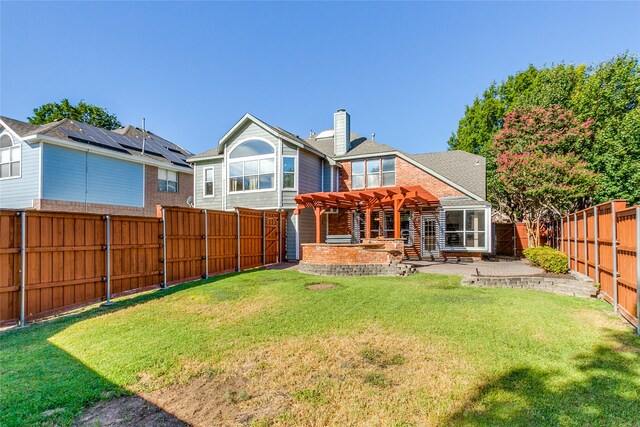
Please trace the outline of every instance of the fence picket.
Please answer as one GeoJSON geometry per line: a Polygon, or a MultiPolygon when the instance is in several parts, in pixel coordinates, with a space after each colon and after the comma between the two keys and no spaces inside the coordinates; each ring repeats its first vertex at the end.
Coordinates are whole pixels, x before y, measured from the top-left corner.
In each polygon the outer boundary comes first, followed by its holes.
{"type": "Polygon", "coordinates": [[[239,209],[237,213],[173,207],[158,207],[156,217],[105,216],[56,212],[0,210],[0,324],[14,323],[22,318],[26,321],[126,293],[166,286],[208,276],[280,262],[283,256],[285,238],[281,224],[284,212],[239,209]]]}
{"type": "Polygon", "coordinates": [[[635,326],[639,335],[640,333],[640,206],[627,207],[624,200],[615,200],[569,214],[560,221],[559,230],[561,237],[555,246],[567,255],[569,268],[575,271],[580,271],[584,261],[584,272],[600,285],[600,292],[603,299],[611,304],[614,310],[635,326]],[[584,244],[584,260],[580,259],[578,237],[584,244]],[[578,214],[582,217],[583,225],[579,227],[578,214]],[[580,227],[583,231],[583,235],[579,236],[580,227]]]}

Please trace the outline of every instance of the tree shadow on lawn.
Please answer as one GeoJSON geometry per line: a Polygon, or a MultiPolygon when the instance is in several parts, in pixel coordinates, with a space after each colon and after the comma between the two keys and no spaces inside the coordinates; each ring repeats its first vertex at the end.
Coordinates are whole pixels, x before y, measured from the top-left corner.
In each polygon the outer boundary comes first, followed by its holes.
{"type": "MultiPolygon", "coordinates": [[[[63,350],[51,343],[49,339],[73,324],[159,299],[191,288],[221,280],[237,273],[178,285],[167,289],[148,292],[116,300],[111,306],[105,307],[98,305],[34,323],[23,329],[11,329],[0,333],[0,425],[6,426],[41,425],[67,425],[72,423],[79,412],[99,401],[130,393],[103,377],[63,350]]],[[[123,405],[131,405],[126,411],[109,413],[107,408],[94,414],[100,417],[100,425],[125,426],[129,425],[150,426],[156,425],[181,426],[186,424],[171,414],[141,398],[129,398],[123,405]]],[[[90,418],[82,421],[81,425],[96,425],[96,419],[90,418]]]]}
{"type": "Polygon", "coordinates": [[[519,425],[523,426],[542,425],[556,426],[561,425],[593,425],[640,426],[640,339],[629,333],[607,330],[607,343],[596,346],[591,352],[578,355],[571,361],[575,371],[569,379],[567,373],[530,367],[520,367],[489,380],[479,387],[469,399],[461,405],[461,409],[450,417],[446,424],[463,425],[519,425]]]}

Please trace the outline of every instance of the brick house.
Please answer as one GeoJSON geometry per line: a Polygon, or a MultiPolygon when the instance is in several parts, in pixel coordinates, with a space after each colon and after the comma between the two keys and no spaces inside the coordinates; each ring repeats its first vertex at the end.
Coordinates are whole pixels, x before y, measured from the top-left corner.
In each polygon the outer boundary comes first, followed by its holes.
{"type": "Polygon", "coordinates": [[[145,216],[156,216],[156,205],[187,206],[187,199],[193,195],[193,169],[185,160],[192,153],[150,132],[132,126],[128,126],[111,131],[68,119],[64,119],[40,126],[0,116],[0,209],[26,209],[145,216]]]}
{"type": "Polygon", "coordinates": [[[460,151],[418,154],[407,154],[393,147],[351,132],[351,117],[344,109],[334,113],[334,127],[304,139],[246,113],[224,136],[213,149],[187,159],[194,166],[195,192],[195,207],[228,210],[240,207],[283,210],[287,212],[287,259],[300,259],[301,244],[340,240],[358,243],[366,239],[398,237],[404,239],[404,256],[413,259],[454,256],[478,256],[492,251],[491,221],[491,206],[486,199],[486,165],[483,157],[460,151]]]}

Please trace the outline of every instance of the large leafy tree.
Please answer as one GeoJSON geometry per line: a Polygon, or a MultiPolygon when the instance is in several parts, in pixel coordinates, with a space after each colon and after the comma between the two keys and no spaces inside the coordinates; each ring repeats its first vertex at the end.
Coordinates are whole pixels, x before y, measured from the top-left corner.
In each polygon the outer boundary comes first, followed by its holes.
{"type": "Polygon", "coordinates": [[[28,118],[30,123],[40,125],[52,122],[63,118],[67,118],[111,130],[115,129],[122,126],[116,116],[110,113],[104,108],[86,103],[82,100],[76,105],[71,104],[68,99],[63,99],[58,103],[48,103],[34,109],[33,116],[28,118]]]}
{"type": "Polygon", "coordinates": [[[640,69],[637,56],[629,53],[624,53],[593,67],[566,65],[562,64],[538,69],[532,66],[508,78],[500,84],[493,83],[480,97],[476,97],[472,105],[467,107],[456,132],[449,140],[449,147],[487,156],[487,183],[489,200],[498,205],[499,187],[496,175],[497,169],[493,148],[494,138],[502,129],[505,115],[515,108],[526,106],[550,107],[556,106],[573,111],[582,122],[592,118],[591,128],[594,134],[593,144],[577,148],[576,155],[588,164],[589,168],[601,175],[601,184],[593,197],[594,202],[602,202],[614,198],[626,198],[632,203],[640,203],[640,187],[634,184],[638,181],[637,165],[640,161],[637,145],[637,134],[633,133],[640,96],[640,69]]]}
{"type": "Polygon", "coordinates": [[[582,122],[575,117],[571,111],[555,106],[549,108],[525,106],[515,108],[506,115],[502,129],[494,139],[494,148],[496,159],[496,191],[495,198],[502,211],[510,216],[513,221],[523,221],[527,229],[530,247],[539,245],[539,232],[541,223],[549,218],[563,213],[587,202],[597,185],[597,175],[588,169],[587,165],[576,153],[590,145],[592,136],[590,120],[582,122]]]}

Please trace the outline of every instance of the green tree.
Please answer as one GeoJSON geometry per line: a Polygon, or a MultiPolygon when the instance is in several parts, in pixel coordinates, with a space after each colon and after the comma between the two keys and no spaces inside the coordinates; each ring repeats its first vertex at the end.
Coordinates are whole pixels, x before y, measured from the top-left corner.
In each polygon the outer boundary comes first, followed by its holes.
{"type": "Polygon", "coordinates": [[[598,131],[594,146],[590,156],[590,166],[593,170],[601,172],[601,184],[598,192],[595,196],[596,201],[601,202],[618,198],[627,200],[632,204],[640,204],[640,109],[636,107],[628,113],[620,120],[609,120],[604,129],[598,131]]]}
{"type": "Polygon", "coordinates": [[[540,226],[542,221],[569,211],[586,202],[597,185],[597,175],[588,169],[587,165],[576,152],[588,145],[592,135],[590,128],[592,121],[580,122],[571,111],[555,106],[549,108],[526,106],[515,108],[506,115],[503,128],[494,139],[494,145],[496,160],[496,187],[498,191],[494,196],[502,211],[510,216],[511,220],[515,222],[523,221],[527,229],[530,246],[538,246],[540,226]]]}
{"type": "Polygon", "coordinates": [[[29,123],[40,125],[52,122],[63,118],[67,118],[85,123],[102,128],[112,130],[122,126],[115,115],[108,113],[107,109],[86,103],[82,100],[76,105],[71,104],[68,99],[63,99],[58,103],[48,103],[34,109],[32,117],[28,117],[29,123]]]}
{"type": "Polygon", "coordinates": [[[593,67],[566,65],[562,64],[538,69],[532,66],[509,77],[500,84],[492,84],[482,97],[476,97],[472,105],[467,107],[456,132],[448,139],[449,147],[487,156],[487,187],[489,200],[497,204],[500,190],[496,175],[495,157],[492,153],[494,138],[502,129],[504,116],[518,107],[530,106],[547,107],[557,106],[574,112],[581,121],[591,120],[591,128],[595,136],[588,144],[576,147],[576,154],[587,163],[589,168],[601,175],[601,184],[593,197],[593,202],[602,202],[615,198],[626,198],[633,202],[640,202],[640,193],[634,173],[640,160],[637,148],[637,136],[633,131],[637,118],[633,112],[637,110],[640,102],[640,69],[637,56],[629,53],[624,53],[593,67]]]}

